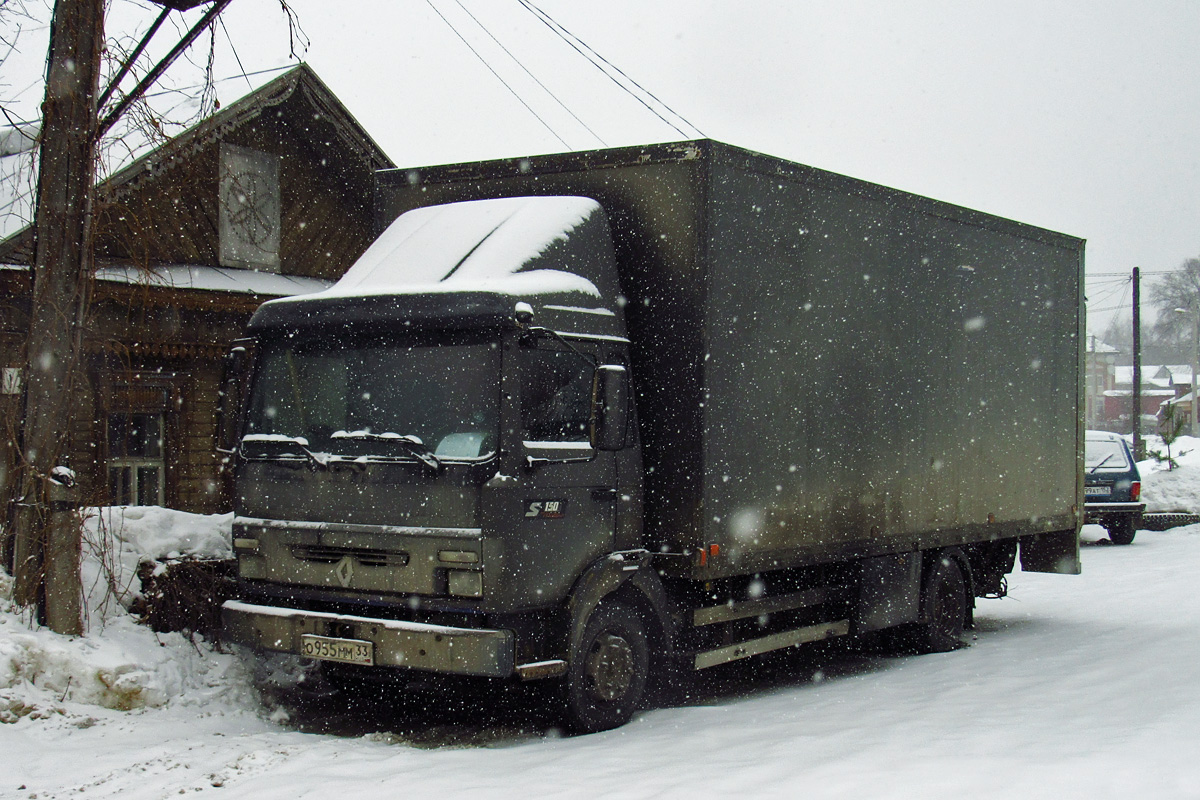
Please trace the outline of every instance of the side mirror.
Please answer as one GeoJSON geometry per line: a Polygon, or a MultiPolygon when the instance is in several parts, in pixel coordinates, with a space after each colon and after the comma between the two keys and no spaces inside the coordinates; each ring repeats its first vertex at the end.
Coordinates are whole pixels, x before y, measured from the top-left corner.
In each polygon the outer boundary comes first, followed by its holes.
{"type": "Polygon", "coordinates": [[[590,430],[590,443],[593,448],[604,451],[615,451],[623,449],[626,445],[629,410],[629,380],[627,368],[619,365],[601,365],[596,368],[593,378],[590,430]]]}
{"type": "Polygon", "coordinates": [[[232,347],[225,360],[224,371],[218,394],[217,425],[217,451],[228,458],[236,452],[241,425],[241,412],[254,350],[254,339],[239,339],[234,341],[232,347]]]}

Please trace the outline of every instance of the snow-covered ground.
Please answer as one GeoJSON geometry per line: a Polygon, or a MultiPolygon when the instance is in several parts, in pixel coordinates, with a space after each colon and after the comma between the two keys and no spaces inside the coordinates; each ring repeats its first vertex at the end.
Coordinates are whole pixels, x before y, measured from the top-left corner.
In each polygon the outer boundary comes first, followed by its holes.
{"type": "Polygon", "coordinates": [[[1158,437],[1148,437],[1146,442],[1147,452],[1157,452],[1163,459],[1169,454],[1180,467],[1172,470],[1165,461],[1153,458],[1138,463],[1139,471],[1143,479],[1143,489],[1142,500],[1146,503],[1147,511],[1156,512],[1188,511],[1200,514],[1200,439],[1181,435],[1168,449],[1158,437]]]}
{"type": "MultiPolygon", "coordinates": [[[[1088,798],[1200,798],[1200,595],[1191,584],[1200,570],[1200,525],[1161,533],[1141,531],[1130,547],[1111,547],[1102,528],[1085,526],[1082,576],[1015,573],[1005,600],[980,600],[969,648],[946,654],[894,658],[862,649],[788,654],[770,661],[717,668],[697,681],[688,701],[643,713],[623,729],[574,739],[558,736],[546,711],[520,712],[531,697],[440,697],[429,705],[367,701],[353,709],[286,661],[263,666],[175,634],[159,635],[132,623],[119,602],[98,603],[104,595],[127,602],[138,590],[131,571],[138,552],[222,553],[226,517],[191,517],[155,509],[131,509],[123,526],[118,517],[90,525],[92,539],[104,532],[125,556],[89,561],[91,618],[88,636],[71,640],[31,629],[6,599],[0,599],[0,798],[162,798],[184,794],[231,798],[534,797],[653,797],[1088,798]]],[[[1200,446],[1171,474],[1143,464],[1146,499],[1176,508],[1200,506],[1200,446]]],[[[10,597],[12,583],[0,572],[0,598],[10,597]]]]}

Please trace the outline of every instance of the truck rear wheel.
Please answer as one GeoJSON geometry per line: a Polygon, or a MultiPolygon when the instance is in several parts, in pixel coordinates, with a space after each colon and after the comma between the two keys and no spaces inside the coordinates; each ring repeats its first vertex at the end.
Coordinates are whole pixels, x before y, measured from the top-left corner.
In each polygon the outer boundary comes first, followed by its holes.
{"type": "Polygon", "coordinates": [[[650,661],[648,642],[643,623],[637,614],[627,606],[616,602],[603,604],[592,612],[576,651],[572,653],[566,679],[566,724],[569,729],[578,733],[590,733],[618,727],[628,721],[644,697],[650,661]]]}
{"type": "Polygon", "coordinates": [[[1114,545],[1128,545],[1133,542],[1136,534],[1135,519],[1131,516],[1122,516],[1110,522],[1107,528],[1110,539],[1114,545]]]}
{"type": "Polygon", "coordinates": [[[967,611],[966,584],[961,568],[955,558],[942,554],[937,557],[928,574],[926,590],[927,618],[921,629],[921,643],[927,652],[946,652],[959,648],[965,626],[967,611]]]}

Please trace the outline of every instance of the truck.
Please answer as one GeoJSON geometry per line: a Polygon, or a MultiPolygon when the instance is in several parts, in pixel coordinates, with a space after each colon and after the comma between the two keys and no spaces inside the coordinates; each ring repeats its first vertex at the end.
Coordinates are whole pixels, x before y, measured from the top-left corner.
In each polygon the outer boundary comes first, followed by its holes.
{"type": "Polygon", "coordinates": [[[1082,515],[1082,239],[707,140],[380,172],[375,189],[379,237],[330,290],[263,303],[234,351],[226,395],[239,411],[224,428],[234,485],[238,594],[222,606],[224,636],[234,643],[313,658],[339,680],[418,674],[551,683],[568,729],[588,733],[622,725],[661,688],[693,671],[836,637],[873,634],[936,652],[957,647],[979,597],[1003,597],[1018,555],[1024,570],[1077,574],[1082,515]]]}

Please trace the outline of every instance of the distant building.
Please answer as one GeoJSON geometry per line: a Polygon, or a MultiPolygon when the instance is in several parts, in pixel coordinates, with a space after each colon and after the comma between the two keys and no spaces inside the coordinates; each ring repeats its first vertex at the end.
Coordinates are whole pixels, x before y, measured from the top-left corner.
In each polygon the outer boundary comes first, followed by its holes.
{"type": "MultiPolygon", "coordinates": [[[[1176,399],[1191,388],[1192,370],[1188,365],[1144,365],[1142,369],[1141,410],[1143,420],[1142,433],[1155,433],[1161,418],[1161,408],[1164,402],[1176,399]]],[[[1114,371],[1115,377],[1114,388],[1104,393],[1103,422],[1093,427],[1125,433],[1131,430],[1133,366],[1117,366],[1114,371]]]]}
{"type": "Polygon", "coordinates": [[[1085,416],[1086,424],[1089,429],[1105,429],[1107,421],[1106,394],[1116,389],[1116,362],[1119,350],[1099,340],[1094,336],[1089,336],[1086,343],[1085,362],[1085,416]]]}

